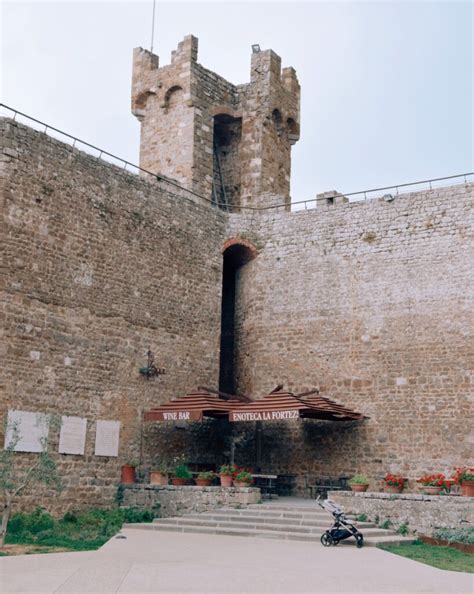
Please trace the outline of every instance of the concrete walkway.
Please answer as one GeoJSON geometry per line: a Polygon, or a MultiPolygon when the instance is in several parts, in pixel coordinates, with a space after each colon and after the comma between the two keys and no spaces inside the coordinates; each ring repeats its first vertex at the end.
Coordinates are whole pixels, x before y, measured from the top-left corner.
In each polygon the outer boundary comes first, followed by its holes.
{"type": "Polygon", "coordinates": [[[144,592],[196,592],[217,593],[232,592],[343,593],[355,592],[378,593],[455,593],[470,594],[473,589],[473,575],[439,570],[374,548],[357,549],[353,547],[322,548],[319,544],[196,534],[181,534],[125,529],[122,533],[127,539],[112,538],[100,551],[81,553],[63,553],[0,558],[0,592],[7,594],[15,592],[72,592],[76,593],[109,592],[139,593],[144,592]]]}

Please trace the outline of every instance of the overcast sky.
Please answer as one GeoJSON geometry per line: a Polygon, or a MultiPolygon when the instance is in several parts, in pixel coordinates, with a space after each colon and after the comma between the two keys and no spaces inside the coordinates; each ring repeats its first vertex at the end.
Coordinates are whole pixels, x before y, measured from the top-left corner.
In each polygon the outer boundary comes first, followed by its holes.
{"type": "MultiPolygon", "coordinates": [[[[159,54],[161,65],[169,63],[170,52],[185,35],[191,33],[199,37],[199,62],[236,84],[249,81],[251,43],[259,43],[263,49],[272,48],[282,57],[283,65],[295,67],[302,87],[301,140],[293,147],[292,200],[311,198],[318,192],[335,189],[345,192],[466,172],[473,169],[473,8],[470,2],[243,2],[157,2],[154,52],[159,54]]],[[[139,122],[130,114],[130,86],[132,49],[136,46],[150,47],[152,0],[140,2],[40,2],[1,2],[1,101],[135,163],[138,163],[139,122]]]]}

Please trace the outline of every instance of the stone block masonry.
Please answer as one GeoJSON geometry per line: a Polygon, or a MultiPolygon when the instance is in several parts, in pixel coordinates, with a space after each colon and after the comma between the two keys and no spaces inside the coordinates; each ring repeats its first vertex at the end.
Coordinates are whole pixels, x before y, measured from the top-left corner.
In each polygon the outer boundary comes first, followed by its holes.
{"type": "Polygon", "coordinates": [[[390,470],[413,480],[428,471],[443,471],[449,476],[455,465],[472,463],[474,284],[473,208],[474,185],[466,184],[398,196],[391,202],[381,200],[333,204],[302,212],[230,215],[230,235],[251,239],[259,248],[258,256],[240,269],[238,273],[235,370],[237,390],[257,397],[269,392],[280,382],[297,393],[318,386],[323,394],[370,417],[362,423],[293,422],[267,423],[263,425],[262,464],[268,472],[299,475],[300,494],[306,482],[322,476],[350,476],[359,471],[378,481],[390,470]]]}
{"type": "MultiPolygon", "coordinates": [[[[88,418],[85,456],[55,455],[66,488],[61,496],[42,499],[37,492],[22,500],[27,508],[43,503],[53,511],[113,503],[122,464],[133,459],[143,460],[152,455],[143,444],[141,412],[203,383],[217,386],[219,369],[219,335],[222,260],[220,250],[225,238],[225,214],[166,186],[128,173],[18,123],[3,118],[1,125],[2,158],[0,166],[4,231],[2,240],[3,262],[7,270],[2,289],[1,306],[2,342],[2,387],[0,405],[2,421],[10,408],[88,418]],[[94,456],[95,420],[116,420],[121,422],[119,458],[94,456]],[[145,364],[148,347],[154,352],[157,366],[165,368],[167,374],[149,381],[138,373],[145,364]]],[[[57,452],[58,435],[52,435],[51,451],[57,452]]],[[[26,464],[35,454],[21,454],[26,464]]]]}
{"type": "MultiPolygon", "coordinates": [[[[189,35],[179,44],[168,65],[160,66],[158,56],[139,48],[133,53],[132,110],[141,123],[141,166],[158,174],[173,178],[202,197],[145,175],[133,175],[10,120],[1,120],[0,179],[4,220],[4,281],[1,288],[2,354],[0,413],[4,419],[9,409],[82,417],[88,420],[85,456],[57,454],[58,435],[51,435],[51,445],[65,483],[62,497],[47,497],[41,491],[22,500],[25,507],[43,504],[54,510],[112,504],[119,480],[121,464],[138,458],[140,478],[161,459],[183,454],[188,461],[208,468],[229,460],[231,432],[239,433],[235,462],[273,474],[296,475],[299,493],[317,477],[348,476],[360,471],[376,482],[389,470],[413,481],[426,471],[450,473],[454,465],[472,464],[473,344],[474,312],[473,183],[352,204],[336,190],[318,195],[316,210],[289,213],[290,150],[299,137],[299,84],[293,68],[283,68],[276,52],[253,48],[250,82],[236,86],[197,63],[197,39],[189,35]],[[252,423],[231,424],[222,419],[184,425],[142,424],[142,411],[202,385],[217,387],[221,378],[235,390],[257,398],[281,383],[297,393],[317,386],[324,395],[370,417],[359,424],[292,420],[264,422],[258,436],[252,423]],[[93,449],[97,419],[121,422],[119,457],[96,457],[93,449]],[[149,347],[166,374],[149,380],[140,375],[149,347]],[[223,253],[227,247],[228,265],[224,273],[223,253]],[[224,340],[220,349],[221,309],[224,340]],[[224,195],[232,213],[225,212],[224,195]]],[[[19,456],[26,464],[34,454],[19,456]]]]}
{"type": "Polygon", "coordinates": [[[359,514],[365,514],[370,522],[378,518],[380,524],[389,519],[395,530],[405,523],[411,532],[430,536],[437,528],[460,528],[474,525],[474,499],[465,497],[453,496],[430,496],[418,494],[403,494],[391,495],[383,493],[363,493],[337,492],[330,492],[330,498],[348,513],[359,514]]]}
{"type": "Polygon", "coordinates": [[[200,487],[184,486],[185,487],[146,485],[140,485],[124,486],[122,507],[135,507],[153,509],[159,504],[159,511],[160,517],[172,517],[195,513],[201,513],[224,507],[244,507],[251,504],[255,504],[261,502],[260,489],[251,487],[247,488],[200,487]]]}
{"type": "Polygon", "coordinates": [[[171,177],[218,203],[225,201],[232,207],[263,204],[260,196],[273,194],[275,203],[286,203],[289,208],[291,146],[299,139],[299,117],[300,89],[295,70],[290,67],[281,69],[281,58],[271,50],[252,52],[250,83],[234,85],[197,63],[198,41],[196,37],[189,34],[172,54],[170,64],[159,67],[159,57],[141,48],[134,49],[132,91],[132,111],[141,123],[140,165],[145,169],[171,177]]]}
{"type": "MultiPolygon", "coordinates": [[[[9,408],[88,418],[85,456],[55,454],[66,487],[61,497],[45,497],[39,492],[22,499],[26,508],[42,503],[54,511],[113,503],[123,463],[138,458],[142,476],[156,463],[157,457],[184,454],[190,462],[218,464],[228,459],[230,431],[248,431],[236,450],[236,463],[254,466],[257,444],[250,428],[215,419],[176,430],[173,426],[141,424],[142,411],[201,385],[219,385],[219,344],[222,282],[222,249],[238,241],[253,247],[255,257],[237,270],[235,316],[236,341],[234,373],[237,390],[258,397],[281,383],[298,392],[318,385],[322,393],[371,417],[364,422],[343,424],[309,421],[264,422],[261,466],[266,472],[297,475],[299,494],[316,477],[363,473],[377,481],[388,471],[398,472],[412,480],[429,470],[449,472],[454,465],[471,463],[473,350],[472,183],[400,196],[391,202],[337,203],[302,213],[264,211],[230,215],[166,184],[135,176],[10,120],[1,120],[0,180],[3,200],[5,277],[2,289],[2,388],[0,404],[2,419],[9,408]],[[96,457],[93,451],[96,420],[119,420],[121,425],[119,458],[96,457]],[[138,373],[151,346],[158,366],[168,373],[148,381],[138,373]]],[[[52,435],[51,451],[57,452],[57,435],[52,435]]],[[[21,454],[26,464],[35,454],[21,454]]]]}

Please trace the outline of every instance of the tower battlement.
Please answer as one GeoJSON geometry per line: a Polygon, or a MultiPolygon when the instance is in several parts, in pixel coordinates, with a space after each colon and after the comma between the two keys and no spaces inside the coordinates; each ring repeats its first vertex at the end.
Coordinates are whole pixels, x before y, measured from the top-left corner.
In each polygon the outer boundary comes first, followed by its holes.
{"type": "Polygon", "coordinates": [[[132,113],[141,121],[140,165],[145,169],[174,178],[187,187],[213,199],[220,207],[235,206],[258,206],[261,201],[258,197],[272,195],[278,203],[290,201],[291,146],[299,139],[300,89],[295,70],[291,67],[281,68],[281,58],[272,50],[261,51],[255,46],[251,59],[250,82],[236,86],[198,63],[198,39],[189,34],[172,53],[170,64],[160,67],[158,56],[141,48],[134,49],[132,88],[132,113]]]}

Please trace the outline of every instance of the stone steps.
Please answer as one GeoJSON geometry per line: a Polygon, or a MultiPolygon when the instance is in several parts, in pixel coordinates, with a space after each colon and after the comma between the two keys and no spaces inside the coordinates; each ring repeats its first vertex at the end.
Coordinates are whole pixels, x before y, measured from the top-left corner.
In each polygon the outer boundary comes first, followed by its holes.
{"type": "MultiPolygon", "coordinates": [[[[331,525],[331,518],[327,515],[320,518],[310,518],[312,519],[300,518],[293,519],[274,517],[270,517],[251,514],[243,514],[235,515],[223,513],[206,513],[204,514],[197,514],[181,516],[190,520],[205,519],[211,522],[233,522],[237,523],[242,521],[251,522],[255,524],[276,524],[290,526],[305,526],[326,529],[331,525]]],[[[375,524],[368,522],[360,522],[354,521],[358,528],[362,529],[371,528],[376,528],[375,524]]],[[[164,521],[162,520],[154,520],[157,521],[164,521]]]]}
{"type": "MultiPolygon", "coordinates": [[[[206,518],[197,518],[182,517],[178,518],[171,518],[156,520],[152,523],[160,525],[183,526],[202,526],[216,528],[222,528],[239,529],[259,531],[259,530],[315,534],[319,536],[330,526],[329,524],[313,526],[301,525],[291,525],[276,523],[256,523],[250,520],[242,519],[239,521],[217,520],[213,520],[206,518]]],[[[392,531],[382,529],[375,527],[368,527],[363,530],[364,535],[368,536],[373,535],[387,536],[392,534],[392,531]]],[[[361,525],[357,527],[362,530],[361,525]]]]}
{"type": "MultiPolygon", "coordinates": [[[[212,512],[204,512],[207,514],[223,513],[237,515],[249,515],[261,517],[282,518],[298,520],[298,519],[303,520],[320,519],[331,520],[332,516],[327,512],[321,509],[301,508],[273,509],[261,506],[252,506],[247,507],[246,509],[226,508],[221,508],[212,512]]],[[[349,514],[347,517],[355,521],[355,517],[349,514]]]]}
{"type": "MultiPolygon", "coordinates": [[[[332,526],[333,519],[330,514],[317,507],[309,506],[271,505],[251,505],[243,509],[223,508],[199,514],[191,514],[178,517],[158,519],[148,524],[125,524],[124,527],[145,530],[152,530],[248,537],[269,538],[287,540],[295,540],[319,543],[321,535],[332,526]]],[[[414,538],[401,536],[393,531],[376,527],[372,522],[356,522],[353,517],[351,519],[363,534],[365,545],[372,546],[379,544],[394,544],[404,542],[413,542],[414,538]]],[[[355,540],[351,538],[340,544],[355,544],[355,540]]]]}
{"type": "MultiPolygon", "coordinates": [[[[123,528],[189,533],[209,534],[216,535],[248,537],[266,538],[284,540],[293,540],[309,542],[320,543],[320,537],[323,531],[319,531],[314,533],[306,533],[287,530],[272,530],[256,528],[220,527],[209,526],[205,524],[199,525],[189,525],[185,523],[181,523],[171,524],[159,522],[155,522],[150,524],[125,524],[123,528]]],[[[413,538],[400,536],[395,533],[389,534],[389,531],[379,530],[380,535],[374,533],[369,535],[364,533],[364,542],[365,546],[375,546],[382,543],[387,544],[398,544],[402,542],[413,542],[413,538]]],[[[355,544],[354,538],[351,538],[346,541],[341,542],[341,544],[355,544]]]]}

